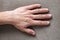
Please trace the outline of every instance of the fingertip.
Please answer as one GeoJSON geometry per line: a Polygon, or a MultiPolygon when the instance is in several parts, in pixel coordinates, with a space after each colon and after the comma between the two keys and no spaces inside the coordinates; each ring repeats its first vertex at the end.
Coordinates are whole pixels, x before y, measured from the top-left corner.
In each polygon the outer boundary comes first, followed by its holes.
{"type": "Polygon", "coordinates": [[[41,10],[45,12],[49,12],[49,9],[47,8],[41,8],[41,10]]]}
{"type": "Polygon", "coordinates": [[[35,35],[35,32],[33,31],[30,32],[32,33],[30,34],[35,35]]]}
{"type": "Polygon", "coordinates": [[[52,14],[48,14],[49,17],[52,18],[52,14]]]}
{"type": "Polygon", "coordinates": [[[49,26],[50,22],[51,21],[47,21],[46,25],[47,23],[49,26]]]}
{"type": "Polygon", "coordinates": [[[50,9],[46,8],[44,9],[48,11],[50,9]]]}
{"type": "Polygon", "coordinates": [[[27,30],[29,34],[34,35],[35,35],[35,31],[31,29],[29,29],[27,30]]]}

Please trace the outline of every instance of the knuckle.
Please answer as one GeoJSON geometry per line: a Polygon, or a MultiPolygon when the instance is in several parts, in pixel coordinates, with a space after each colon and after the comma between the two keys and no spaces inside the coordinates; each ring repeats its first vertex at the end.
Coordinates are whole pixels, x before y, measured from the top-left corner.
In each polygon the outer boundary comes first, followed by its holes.
{"type": "Polygon", "coordinates": [[[33,19],[33,15],[29,15],[29,18],[33,19]]]}
{"type": "Polygon", "coordinates": [[[26,18],[25,22],[30,22],[31,20],[31,18],[26,18]]]}

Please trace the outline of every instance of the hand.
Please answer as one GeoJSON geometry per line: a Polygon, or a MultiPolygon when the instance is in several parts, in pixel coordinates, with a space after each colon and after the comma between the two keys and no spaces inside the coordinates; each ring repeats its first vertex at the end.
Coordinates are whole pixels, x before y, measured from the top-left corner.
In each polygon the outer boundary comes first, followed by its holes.
{"type": "Polygon", "coordinates": [[[10,23],[16,27],[18,29],[23,32],[25,32],[32,35],[35,35],[35,31],[31,29],[30,29],[26,27],[37,25],[41,25],[39,26],[44,25],[49,25],[50,23],[50,21],[44,21],[40,19],[45,19],[43,20],[48,19],[52,18],[51,17],[51,14],[43,14],[47,12],[48,12],[48,8],[39,8],[42,6],[39,4],[32,4],[34,5],[30,5],[18,8],[7,13],[10,14],[6,17],[10,18],[7,20],[11,20],[10,23]],[[39,19],[40,20],[35,20],[35,19],[39,19]],[[38,8],[40,9],[37,9],[38,8]]]}

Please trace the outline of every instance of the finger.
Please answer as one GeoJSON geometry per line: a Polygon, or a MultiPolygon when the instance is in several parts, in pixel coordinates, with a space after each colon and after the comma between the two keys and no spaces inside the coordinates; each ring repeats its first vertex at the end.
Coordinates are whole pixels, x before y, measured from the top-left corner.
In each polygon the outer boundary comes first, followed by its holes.
{"type": "Polygon", "coordinates": [[[30,15],[32,19],[49,19],[53,16],[50,14],[41,14],[37,15],[30,15]]]}
{"type": "MultiPolygon", "coordinates": [[[[25,32],[32,35],[35,35],[35,31],[31,29],[28,29],[26,28],[27,25],[24,24],[23,25],[17,24],[17,25],[15,25],[16,28],[19,29],[20,31],[25,32]]],[[[29,25],[28,26],[29,26],[29,25]]]]}
{"type": "Polygon", "coordinates": [[[36,34],[34,30],[25,28],[24,29],[21,25],[21,29],[20,27],[16,27],[17,29],[23,32],[27,33],[31,35],[35,35],[36,34]]]}
{"type": "Polygon", "coordinates": [[[48,21],[39,21],[35,20],[30,24],[35,25],[39,25],[37,26],[41,25],[39,26],[44,25],[49,25],[51,23],[48,21]]]}
{"type": "Polygon", "coordinates": [[[22,28],[23,32],[27,33],[31,35],[35,35],[35,31],[31,29],[24,28],[23,30],[22,28]]]}
{"type": "Polygon", "coordinates": [[[25,6],[24,8],[28,9],[28,10],[41,7],[41,4],[32,4],[34,5],[25,6]]]}
{"type": "Polygon", "coordinates": [[[29,12],[33,13],[45,13],[49,11],[47,8],[40,8],[42,9],[36,9],[29,12]]]}

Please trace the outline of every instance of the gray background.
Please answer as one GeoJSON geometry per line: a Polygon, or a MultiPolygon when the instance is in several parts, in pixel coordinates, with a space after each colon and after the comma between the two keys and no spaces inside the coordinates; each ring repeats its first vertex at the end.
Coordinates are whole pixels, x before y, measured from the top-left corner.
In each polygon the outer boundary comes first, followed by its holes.
{"type": "Polygon", "coordinates": [[[60,40],[60,0],[0,0],[0,11],[3,11],[12,10],[18,7],[19,7],[32,4],[36,4],[37,3],[42,4],[43,7],[45,7],[49,8],[50,12],[53,16],[53,19],[51,21],[51,25],[48,27],[34,27],[34,29],[36,32],[36,36],[34,37],[21,32],[11,25],[1,25],[0,28],[0,40],[60,40]]]}

